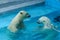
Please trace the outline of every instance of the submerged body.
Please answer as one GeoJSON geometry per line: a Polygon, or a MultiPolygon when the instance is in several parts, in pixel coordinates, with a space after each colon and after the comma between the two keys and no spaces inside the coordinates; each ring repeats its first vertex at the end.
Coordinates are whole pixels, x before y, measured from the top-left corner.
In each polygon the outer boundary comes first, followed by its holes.
{"type": "Polygon", "coordinates": [[[42,34],[46,35],[44,39],[42,40],[54,40],[58,34],[57,31],[56,31],[52,29],[43,29],[43,27],[40,31],[41,34],[44,35],[42,34]]]}

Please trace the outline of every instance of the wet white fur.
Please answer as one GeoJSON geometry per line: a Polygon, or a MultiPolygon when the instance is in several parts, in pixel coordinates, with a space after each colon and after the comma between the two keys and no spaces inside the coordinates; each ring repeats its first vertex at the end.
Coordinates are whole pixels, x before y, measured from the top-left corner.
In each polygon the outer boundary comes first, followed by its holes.
{"type": "Polygon", "coordinates": [[[46,29],[50,29],[51,27],[51,22],[49,18],[45,16],[41,16],[43,17],[39,18],[38,22],[40,23],[40,22],[44,24],[44,27],[42,28],[46,29]]]}
{"type": "Polygon", "coordinates": [[[16,28],[18,27],[23,28],[24,26],[23,20],[24,20],[27,12],[24,11],[20,11],[12,20],[8,27],[6,28],[9,30],[14,33],[19,30],[16,28]],[[24,15],[19,14],[22,12],[23,14],[24,15]]]}

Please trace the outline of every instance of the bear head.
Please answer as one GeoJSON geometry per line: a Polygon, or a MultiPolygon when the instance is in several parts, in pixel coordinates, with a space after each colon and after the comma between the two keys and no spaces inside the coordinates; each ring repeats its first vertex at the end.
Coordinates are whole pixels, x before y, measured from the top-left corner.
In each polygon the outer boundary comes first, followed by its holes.
{"type": "Polygon", "coordinates": [[[25,11],[21,11],[19,12],[20,16],[20,17],[24,18],[22,19],[29,18],[30,17],[29,13],[28,13],[25,11]]]}
{"type": "Polygon", "coordinates": [[[42,17],[38,19],[37,23],[41,24],[39,23],[48,24],[50,23],[50,19],[48,17],[44,16],[42,16],[42,17]]]}

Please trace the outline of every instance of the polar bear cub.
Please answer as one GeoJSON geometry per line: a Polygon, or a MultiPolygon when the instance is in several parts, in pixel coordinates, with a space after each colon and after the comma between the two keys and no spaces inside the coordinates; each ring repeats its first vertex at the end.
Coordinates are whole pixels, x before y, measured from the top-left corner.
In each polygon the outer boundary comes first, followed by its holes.
{"type": "Polygon", "coordinates": [[[13,32],[13,33],[18,31],[20,29],[24,28],[24,25],[23,20],[30,17],[30,15],[25,11],[20,11],[12,20],[10,24],[7,28],[8,29],[12,32],[13,32]]]}
{"type": "Polygon", "coordinates": [[[51,23],[50,19],[48,17],[44,16],[40,17],[42,18],[39,18],[38,22],[39,24],[42,23],[44,24],[44,27],[42,28],[46,29],[50,29],[52,24],[51,23]]]}
{"type": "Polygon", "coordinates": [[[53,25],[52,23],[51,25],[51,22],[49,18],[45,16],[43,16],[40,18],[39,19],[37,23],[39,23],[40,25],[40,23],[44,24],[42,28],[40,29],[40,33],[48,35],[43,39],[46,40],[54,40],[54,39],[58,34],[56,30],[53,25]]]}

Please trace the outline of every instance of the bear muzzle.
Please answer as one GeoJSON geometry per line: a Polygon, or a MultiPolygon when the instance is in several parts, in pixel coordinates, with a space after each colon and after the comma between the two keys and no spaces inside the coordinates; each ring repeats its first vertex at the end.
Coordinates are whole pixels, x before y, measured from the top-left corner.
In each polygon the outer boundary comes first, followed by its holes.
{"type": "Polygon", "coordinates": [[[29,15],[27,15],[27,17],[32,17],[29,15]]]}
{"type": "Polygon", "coordinates": [[[40,21],[38,19],[37,23],[40,24],[40,21]]]}

